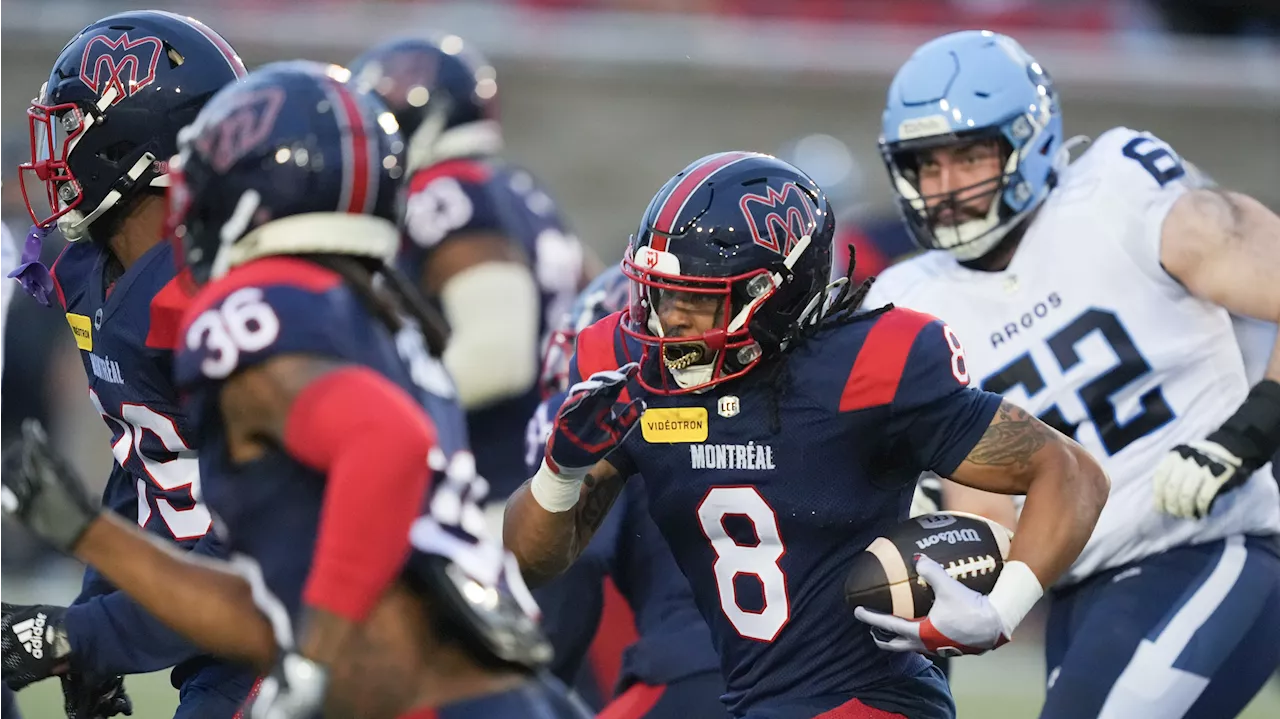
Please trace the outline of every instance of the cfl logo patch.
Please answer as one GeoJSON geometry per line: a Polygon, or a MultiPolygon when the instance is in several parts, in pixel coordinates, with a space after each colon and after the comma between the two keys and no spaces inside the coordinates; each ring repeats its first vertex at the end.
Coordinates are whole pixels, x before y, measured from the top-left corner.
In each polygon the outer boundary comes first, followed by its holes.
{"type": "Polygon", "coordinates": [[[38,613],[36,617],[19,622],[12,626],[12,630],[19,641],[30,655],[36,659],[43,659],[45,641],[44,637],[47,618],[44,613],[38,613]]]}

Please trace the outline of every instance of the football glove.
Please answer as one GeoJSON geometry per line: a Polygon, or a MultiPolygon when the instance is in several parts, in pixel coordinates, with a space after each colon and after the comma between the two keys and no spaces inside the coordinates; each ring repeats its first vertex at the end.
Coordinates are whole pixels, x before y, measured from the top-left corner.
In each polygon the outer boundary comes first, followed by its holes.
{"type": "MultiPolygon", "coordinates": [[[[1021,562],[1006,563],[1006,569],[1013,569],[1007,584],[1014,591],[1004,591],[1005,600],[997,599],[1000,579],[990,595],[984,595],[969,588],[947,574],[943,567],[924,555],[918,555],[916,566],[918,576],[934,590],[935,600],[927,616],[921,619],[909,620],[859,607],[855,609],[855,618],[873,627],[872,636],[879,649],[900,652],[911,651],[945,657],[982,654],[1008,642],[1016,626],[1039,598],[1043,591],[1035,577],[1021,562]]],[[[1001,579],[1006,578],[1003,569],[1001,579]]]]}
{"type": "Polygon", "coordinates": [[[1280,449],[1280,383],[1265,378],[1251,389],[1246,399],[1232,416],[1217,430],[1203,440],[1176,446],[1163,458],[1154,475],[1154,497],[1157,509],[1173,516],[1187,518],[1200,518],[1209,514],[1218,498],[1243,484],[1280,449]]]}
{"type": "Polygon", "coordinates": [[[3,681],[15,690],[20,690],[30,684],[64,672],[69,667],[70,645],[63,622],[65,607],[42,605],[16,605],[5,603],[0,607],[0,651],[3,655],[3,681]]]}
{"type": "Polygon", "coordinates": [[[635,425],[645,407],[644,400],[636,398],[626,403],[619,402],[619,397],[639,368],[638,363],[630,363],[615,370],[598,372],[571,387],[564,402],[556,415],[545,452],[548,468],[561,477],[581,477],[622,442],[635,425]]]}
{"type": "Polygon", "coordinates": [[[42,426],[37,420],[29,419],[22,424],[22,438],[4,454],[0,500],[4,513],[17,519],[35,534],[64,553],[70,553],[91,522],[97,517],[98,510],[81,481],[66,460],[50,446],[42,426]]]}
{"type": "Polygon", "coordinates": [[[1259,466],[1244,460],[1217,442],[1203,440],[1177,446],[1162,459],[1155,472],[1154,491],[1156,505],[1159,510],[1173,516],[1187,518],[1201,518],[1208,514],[1219,497],[1243,484],[1259,466]]]}
{"type": "Polygon", "coordinates": [[[324,667],[294,652],[283,652],[270,674],[262,679],[255,694],[248,699],[241,714],[244,719],[309,719],[320,714],[327,688],[328,674],[324,667]]]}
{"type": "Polygon", "coordinates": [[[61,677],[65,709],[68,719],[108,719],[119,714],[132,715],[132,702],[125,690],[122,677],[118,676],[104,678],[84,675],[78,672],[73,671],[61,677]]]}

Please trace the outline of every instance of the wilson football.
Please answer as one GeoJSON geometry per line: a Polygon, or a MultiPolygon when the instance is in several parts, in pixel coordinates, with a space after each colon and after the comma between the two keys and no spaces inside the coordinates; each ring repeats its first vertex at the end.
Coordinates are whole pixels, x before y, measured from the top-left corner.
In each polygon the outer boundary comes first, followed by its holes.
{"type": "Polygon", "coordinates": [[[916,574],[915,557],[923,553],[940,564],[953,577],[969,588],[984,594],[991,591],[1008,555],[1012,532],[994,521],[976,515],[959,512],[935,512],[911,518],[903,522],[887,535],[877,538],[853,561],[845,581],[845,600],[850,608],[860,606],[912,620],[927,615],[934,600],[934,591],[916,574]]]}

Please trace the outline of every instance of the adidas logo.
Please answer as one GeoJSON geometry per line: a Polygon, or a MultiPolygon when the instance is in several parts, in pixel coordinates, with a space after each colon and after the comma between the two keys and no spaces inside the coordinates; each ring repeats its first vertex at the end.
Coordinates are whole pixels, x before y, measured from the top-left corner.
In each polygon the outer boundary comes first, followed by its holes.
{"type": "Polygon", "coordinates": [[[18,640],[32,657],[36,659],[42,659],[44,654],[46,615],[42,612],[35,617],[14,624],[11,628],[18,640]]]}

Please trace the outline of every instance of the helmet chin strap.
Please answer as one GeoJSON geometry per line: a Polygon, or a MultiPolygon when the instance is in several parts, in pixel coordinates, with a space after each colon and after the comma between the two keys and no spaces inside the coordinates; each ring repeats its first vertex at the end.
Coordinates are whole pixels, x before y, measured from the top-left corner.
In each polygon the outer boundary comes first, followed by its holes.
{"type": "MultiPolygon", "coordinates": [[[[69,211],[57,219],[57,227],[66,240],[74,242],[87,237],[90,225],[104,214],[116,206],[123,197],[118,187],[122,183],[118,179],[115,185],[92,211],[86,214],[77,209],[69,211]]],[[[120,93],[115,87],[108,87],[96,104],[97,113],[90,112],[84,118],[80,133],[71,143],[66,152],[68,158],[82,139],[93,126],[99,123],[99,119],[120,93]]],[[[147,171],[155,167],[157,159],[153,153],[144,153],[131,167],[125,176],[129,185],[136,183],[147,171]]],[[[152,187],[167,187],[169,183],[167,174],[161,174],[151,179],[147,185],[152,187]]]]}
{"type": "MultiPolygon", "coordinates": [[[[78,241],[88,236],[89,225],[115,206],[122,198],[121,192],[113,187],[95,209],[86,215],[78,210],[71,210],[57,219],[58,229],[68,241],[78,241]]],[[[125,174],[131,184],[135,181],[156,164],[156,157],[150,152],[143,154],[125,174]]],[[[152,187],[167,187],[169,183],[167,175],[160,175],[147,184],[152,187]]]]}

